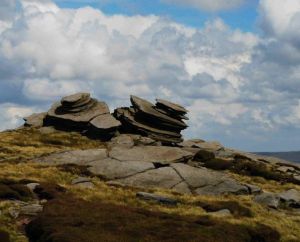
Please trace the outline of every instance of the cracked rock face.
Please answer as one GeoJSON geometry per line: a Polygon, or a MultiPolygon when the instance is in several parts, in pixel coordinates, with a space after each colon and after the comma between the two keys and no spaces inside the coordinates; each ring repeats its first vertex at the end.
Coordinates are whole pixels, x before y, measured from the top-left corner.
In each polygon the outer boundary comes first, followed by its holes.
{"type": "Polygon", "coordinates": [[[109,158],[106,159],[94,161],[90,163],[88,163],[89,168],[88,169],[91,173],[107,180],[112,180],[132,176],[138,173],[144,172],[148,170],[153,169],[155,168],[153,164],[148,162],[131,161],[127,161],[121,162],[117,160],[109,158]]]}
{"type": "Polygon", "coordinates": [[[125,139],[120,143],[114,145],[109,152],[105,149],[78,150],[58,153],[36,159],[33,161],[39,162],[45,165],[64,165],[73,164],[82,166],[86,166],[88,171],[93,175],[108,181],[117,183],[122,185],[135,187],[172,189],[180,193],[209,195],[230,194],[235,194],[237,195],[250,193],[249,185],[241,184],[227,175],[221,172],[211,170],[203,167],[197,168],[184,163],[192,158],[192,153],[188,152],[183,149],[177,147],[155,146],[135,146],[131,147],[132,143],[125,139]],[[127,146],[128,142],[131,146],[127,146]]]}

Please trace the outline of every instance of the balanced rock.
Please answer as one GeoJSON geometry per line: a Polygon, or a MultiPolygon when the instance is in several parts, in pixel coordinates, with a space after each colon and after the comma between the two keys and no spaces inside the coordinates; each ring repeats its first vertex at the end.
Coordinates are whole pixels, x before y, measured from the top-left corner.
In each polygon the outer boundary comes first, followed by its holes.
{"type": "Polygon", "coordinates": [[[60,102],[54,103],[48,112],[44,121],[45,125],[68,130],[73,130],[84,131],[88,130],[87,134],[99,138],[104,139],[111,138],[119,127],[122,124],[117,120],[110,114],[108,106],[105,102],[99,102],[98,100],[91,98],[89,93],[78,93],[69,96],[63,97],[60,102]]]}
{"type": "Polygon", "coordinates": [[[132,133],[132,132],[147,136],[155,140],[160,141],[164,143],[178,143],[182,142],[182,137],[180,133],[183,129],[188,127],[182,119],[188,119],[185,115],[187,112],[187,110],[177,104],[172,103],[164,100],[158,99],[156,105],[155,105],[148,101],[135,96],[131,96],[132,107],[128,108],[119,108],[115,110],[114,115],[123,124],[123,128],[125,132],[132,133]]]}

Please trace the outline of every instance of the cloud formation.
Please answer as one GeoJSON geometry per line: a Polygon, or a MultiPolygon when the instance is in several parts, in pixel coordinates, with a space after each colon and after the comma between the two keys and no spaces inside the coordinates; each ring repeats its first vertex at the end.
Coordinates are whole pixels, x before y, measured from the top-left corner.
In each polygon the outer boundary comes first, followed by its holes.
{"type": "Polygon", "coordinates": [[[128,105],[130,93],[154,100],[155,97],[167,98],[187,106],[190,110],[190,127],[185,136],[220,140],[227,145],[249,150],[276,150],[297,149],[300,138],[296,138],[290,141],[289,136],[297,134],[300,124],[300,47],[299,22],[300,6],[293,1],[260,0],[260,25],[263,32],[262,36],[229,28],[221,19],[209,20],[202,29],[191,28],[154,15],[142,16],[106,15],[102,11],[88,7],[77,9],[62,9],[50,1],[21,0],[20,10],[8,5],[10,12],[7,17],[0,19],[0,110],[2,114],[0,121],[0,129],[11,128],[20,123],[20,117],[28,114],[33,111],[45,110],[50,103],[65,95],[80,91],[88,91],[98,98],[107,101],[111,108],[128,105]],[[276,22],[282,18],[282,22],[276,22]]]}
{"type": "Polygon", "coordinates": [[[164,2],[172,4],[178,4],[183,6],[196,8],[202,10],[212,12],[216,12],[220,11],[233,9],[238,7],[241,6],[244,1],[245,0],[225,0],[227,1],[221,0],[173,0],[163,0],[164,2]]]}

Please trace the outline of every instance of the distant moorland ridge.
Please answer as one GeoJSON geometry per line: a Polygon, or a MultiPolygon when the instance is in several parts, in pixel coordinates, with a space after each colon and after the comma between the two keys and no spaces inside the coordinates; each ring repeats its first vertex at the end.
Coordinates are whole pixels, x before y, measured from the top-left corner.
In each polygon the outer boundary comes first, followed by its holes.
{"type": "Polygon", "coordinates": [[[269,156],[271,156],[286,160],[294,162],[300,163],[300,151],[291,151],[289,152],[255,152],[255,154],[269,156]]]}

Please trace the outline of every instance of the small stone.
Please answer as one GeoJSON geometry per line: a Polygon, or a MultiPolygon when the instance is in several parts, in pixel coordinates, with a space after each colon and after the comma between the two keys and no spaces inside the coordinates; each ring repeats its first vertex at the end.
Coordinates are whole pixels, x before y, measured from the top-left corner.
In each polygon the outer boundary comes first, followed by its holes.
{"type": "Polygon", "coordinates": [[[95,187],[95,185],[91,182],[80,182],[82,183],[78,183],[74,184],[74,186],[86,189],[91,189],[95,187]]]}
{"type": "Polygon", "coordinates": [[[293,179],[294,178],[297,182],[300,182],[300,175],[294,175],[293,179]]]}
{"type": "Polygon", "coordinates": [[[45,118],[47,113],[36,113],[38,114],[33,114],[29,116],[24,118],[25,123],[24,126],[32,127],[37,128],[42,127],[44,122],[44,118],[45,118]]]}
{"type": "Polygon", "coordinates": [[[41,184],[37,183],[30,183],[25,185],[32,191],[33,193],[34,191],[34,189],[41,184]]]}
{"type": "Polygon", "coordinates": [[[279,194],[278,194],[281,200],[282,201],[287,205],[290,207],[300,208],[300,192],[295,189],[291,189],[289,190],[288,190],[279,194]]]}
{"type": "Polygon", "coordinates": [[[125,187],[125,185],[120,182],[114,181],[108,181],[105,183],[109,186],[116,187],[125,187]]]}
{"type": "Polygon", "coordinates": [[[11,217],[15,219],[18,218],[18,217],[20,213],[19,209],[15,208],[16,207],[12,207],[8,209],[8,213],[11,217]]]}
{"type": "Polygon", "coordinates": [[[41,134],[51,134],[57,131],[56,130],[54,127],[50,126],[45,126],[47,127],[42,127],[38,129],[41,134]]]}
{"type": "Polygon", "coordinates": [[[279,206],[280,202],[280,198],[277,194],[266,192],[264,193],[263,193],[254,197],[254,201],[263,205],[267,206],[271,208],[277,209],[279,206]]]}
{"type": "Polygon", "coordinates": [[[135,195],[139,198],[145,200],[155,201],[156,202],[168,205],[177,205],[178,201],[174,199],[163,196],[150,193],[143,192],[139,192],[135,195]]]}
{"type": "Polygon", "coordinates": [[[43,206],[39,204],[29,204],[31,205],[24,206],[20,208],[20,215],[24,215],[35,216],[39,213],[43,211],[43,206]]]}
{"type": "Polygon", "coordinates": [[[232,216],[232,215],[229,209],[221,209],[221,210],[213,212],[209,212],[210,216],[211,215],[222,217],[225,217],[232,216]]]}
{"type": "Polygon", "coordinates": [[[278,171],[285,173],[290,171],[294,171],[295,169],[296,168],[285,166],[281,166],[277,168],[277,172],[278,171]]]}
{"type": "Polygon", "coordinates": [[[73,179],[71,183],[73,185],[80,183],[89,182],[91,181],[91,179],[87,177],[79,177],[74,179],[73,179]]]}
{"type": "Polygon", "coordinates": [[[128,148],[132,148],[134,145],[134,141],[132,136],[127,134],[122,134],[118,136],[111,139],[110,144],[110,146],[120,146],[128,148]]]}
{"type": "Polygon", "coordinates": [[[262,191],[263,190],[259,187],[251,184],[245,184],[245,186],[247,186],[250,192],[250,194],[255,194],[256,195],[261,193],[262,191]]]}

